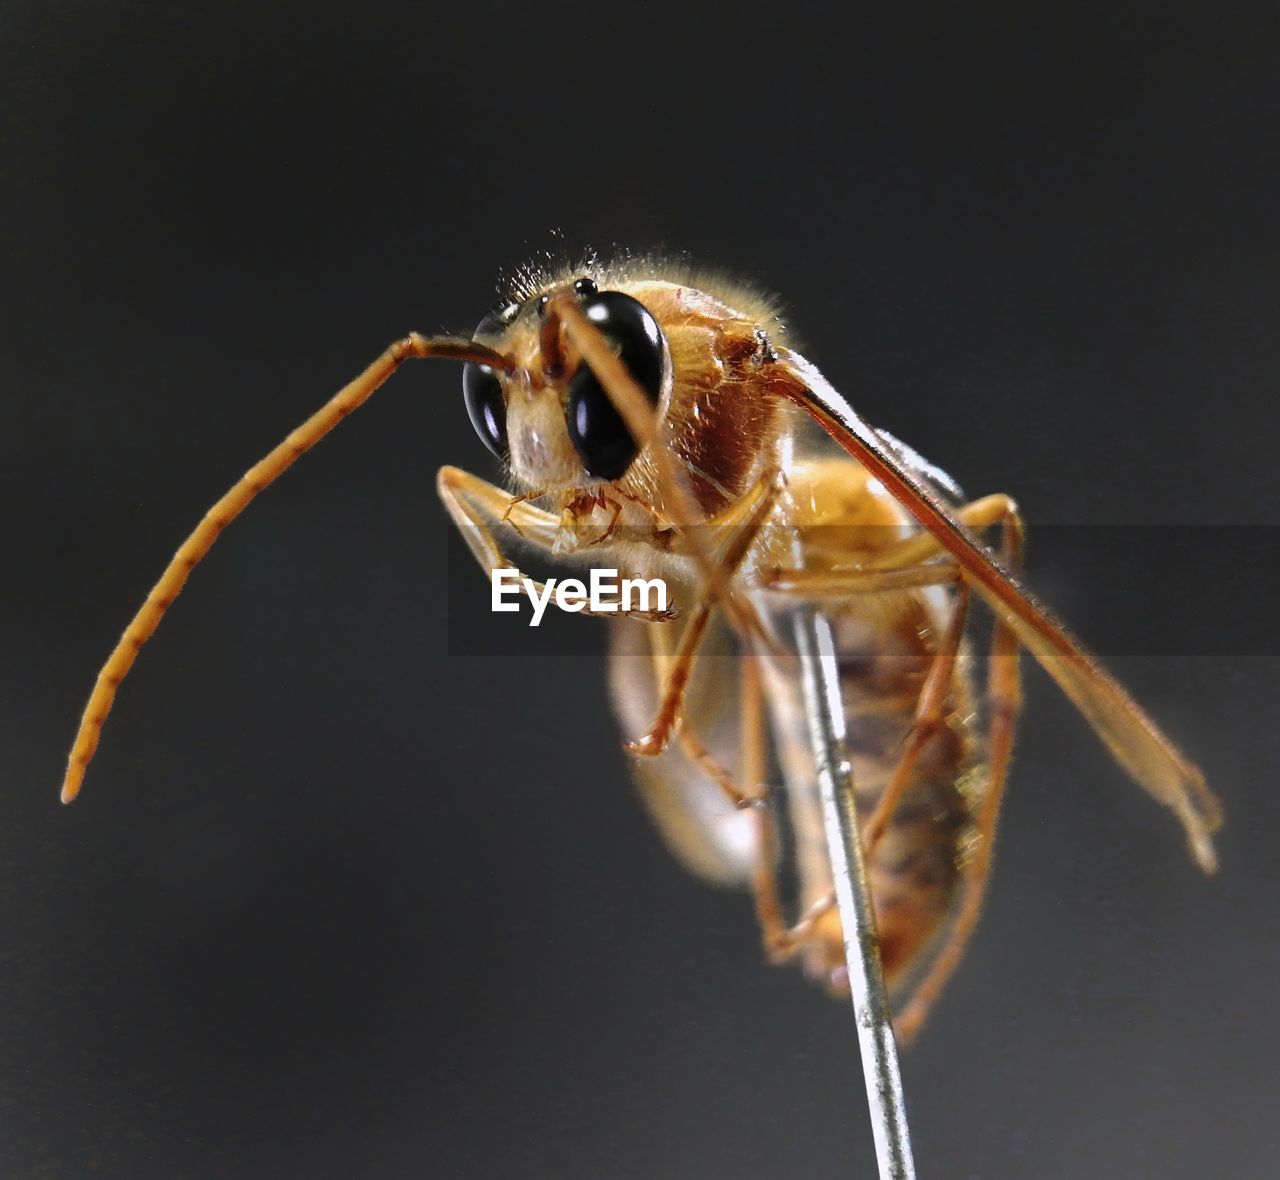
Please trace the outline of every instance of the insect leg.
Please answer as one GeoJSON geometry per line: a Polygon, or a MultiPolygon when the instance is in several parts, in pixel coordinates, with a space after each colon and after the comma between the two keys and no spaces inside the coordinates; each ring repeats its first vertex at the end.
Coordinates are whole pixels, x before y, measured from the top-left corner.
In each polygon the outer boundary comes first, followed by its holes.
{"type": "MultiPolygon", "coordinates": [[[[994,844],[1022,699],[1018,636],[999,618],[992,634],[988,681],[987,783],[975,822],[975,841],[969,863],[964,866],[965,886],[960,907],[945,942],[895,1022],[900,1037],[907,1042],[919,1031],[933,1006],[958,965],[979,918],[993,862],[994,844]]],[[[1021,562],[1025,527],[1010,500],[1002,531],[1002,559],[1016,570],[1021,562]]]]}
{"type": "Polygon", "coordinates": [[[851,594],[901,590],[960,583],[961,575],[955,565],[939,562],[906,569],[870,569],[858,568],[823,570],[776,568],[765,574],[764,583],[767,589],[800,597],[846,597],[851,594]]]}
{"type": "Polygon", "coordinates": [[[437,474],[437,490],[447,510],[479,563],[488,570],[505,559],[493,534],[495,529],[509,528],[539,548],[551,549],[559,526],[558,518],[464,470],[446,465],[437,474]]]}
{"type": "MultiPolygon", "coordinates": [[[[710,617],[713,584],[709,582],[693,612],[667,669],[666,682],[655,721],[648,733],[627,745],[628,751],[643,756],[656,756],[664,751],[683,720],[683,701],[701,640],[710,617]]],[[[709,523],[719,529],[730,528],[737,524],[739,517],[745,517],[721,555],[713,558],[721,580],[728,585],[750,548],[764,522],[774,507],[780,488],[776,475],[768,472],[744,497],[739,507],[709,523]]],[[[744,645],[750,646],[750,636],[739,631],[744,645]]],[[[733,601],[731,597],[725,601],[726,611],[733,601]]]]}
{"type": "Polygon", "coordinates": [[[682,632],[676,649],[669,661],[657,716],[648,733],[625,745],[629,752],[642,756],[657,756],[665,751],[673,734],[682,723],[684,695],[691,677],[698,649],[710,619],[711,607],[704,601],[694,607],[690,617],[682,632]]]}
{"type": "MultiPolygon", "coordinates": [[[[437,490],[448,512],[476,560],[486,572],[513,568],[511,561],[505,556],[495,533],[508,528],[526,543],[551,555],[560,526],[559,518],[509,494],[476,476],[457,468],[447,466],[440,469],[437,479],[437,490]]],[[[673,617],[670,612],[620,609],[601,616],[612,618],[624,616],[655,622],[667,622],[673,617]]],[[[544,590],[543,583],[521,577],[519,583],[526,593],[544,590]]],[[[584,614],[600,613],[585,609],[578,612],[584,614]]]]}
{"type": "MultiPolygon", "coordinates": [[[[968,528],[982,530],[999,524],[1002,529],[1002,560],[1017,574],[1025,537],[1025,524],[1012,497],[1002,493],[995,493],[957,507],[954,513],[957,519],[968,528]]],[[[924,529],[911,537],[885,548],[874,560],[875,567],[900,568],[919,565],[946,552],[933,534],[924,529]]]]}
{"type": "MultiPolygon", "coordinates": [[[[746,790],[739,787],[730,771],[714,756],[698,736],[688,718],[684,717],[679,727],[679,742],[685,753],[710,780],[716,784],[724,795],[736,808],[744,809],[762,804],[765,800],[762,775],[744,768],[743,775],[747,786],[746,790]]],[[[652,658],[651,664],[655,675],[657,694],[661,697],[667,685],[674,655],[670,646],[671,628],[648,628],[647,632],[652,658]]]]}
{"type": "Polygon", "coordinates": [[[735,806],[742,809],[758,806],[766,802],[766,795],[759,793],[748,793],[737,786],[728,770],[713,756],[690,726],[686,718],[681,726],[678,739],[685,752],[720,789],[735,806]]]}
{"type": "Polygon", "coordinates": [[[877,805],[864,827],[861,838],[868,855],[875,846],[895,812],[903,794],[911,785],[913,773],[924,749],[936,738],[945,718],[947,705],[955,682],[955,671],[968,615],[969,598],[967,586],[962,583],[957,591],[951,617],[931,663],[918,699],[914,719],[897,766],[877,805]]]}
{"type": "Polygon", "coordinates": [[[745,782],[757,792],[764,805],[756,809],[757,851],[751,883],[757,918],[767,959],[774,964],[788,961],[804,945],[818,919],[835,905],[834,893],[812,905],[794,924],[788,925],[784,915],[777,878],[778,836],[776,812],[764,789],[767,772],[765,741],[765,698],[758,656],[744,653],[740,663],[741,773],[745,782]]]}
{"type": "MultiPolygon", "coordinates": [[[[752,888],[756,912],[766,952],[772,958],[775,945],[779,945],[786,930],[776,871],[778,849],[777,825],[772,806],[767,803],[756,811],[756,862],[752,877],[752,888]]],[[[745,781],[757,790],[762,790],[767,772],[765,742],[764,694],[757,657],[748,654],[741,657],[740,700],[741,772],[745,781]]]]}

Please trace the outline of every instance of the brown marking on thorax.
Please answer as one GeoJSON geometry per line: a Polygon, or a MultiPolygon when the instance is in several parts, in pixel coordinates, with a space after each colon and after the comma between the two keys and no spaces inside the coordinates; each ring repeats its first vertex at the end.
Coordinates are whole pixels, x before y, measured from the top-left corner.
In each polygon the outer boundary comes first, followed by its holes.
{"type": "MultiPolygon", "coordinates": [[[[707,518],[717,515],[750,490],[774,454],[784,403],[767,392],[764,376],[773,356],[758,324],[700,290],[660,282],[642,282],[621,287],[651,310],[666,335],[671,352],[673,382],[663,430],[688,477],[690,489],[707,518]]],[[[624,479],[634,493],[652,500],[658,494],[651,467],[642,459],[624,479]]]]}

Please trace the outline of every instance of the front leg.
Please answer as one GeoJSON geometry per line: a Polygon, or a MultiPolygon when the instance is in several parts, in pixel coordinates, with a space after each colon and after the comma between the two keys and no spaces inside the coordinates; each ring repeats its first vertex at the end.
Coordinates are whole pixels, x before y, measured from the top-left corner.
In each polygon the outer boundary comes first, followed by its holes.
{"type": "MultiPolygon", "coordinates": [[[[498,569],[512,569],[514,564],[504,554],[497,535],[504,530],[552,560],[563,557],[556,547],[562,532],[560,518],[530,504],[526,497],[516,497],[468,472],[452,467],[444,467],[438,473],[437,488],[446,509],[481,568],[491,575],[498,569]]],[[[654,622],[669,622],[676,614],[672,611],[623,609],[597,613],[587,609],[577,612],[611,618],[623,616],[654,622]]],[[[544,584],[520,574],[520,584],[527,594],[546,591],[544,584]]]]}
{"type": "MultiPolygon", "coordinates": [[[[733,507],[707,524],[717,532],[730,531],[730,538],[715,557],[718,579],[705,582],[675,651],[668,663],[657,716],[649,731],[627,745],[629,752],[649,757],[662,754],[683,723],[684,698],[713,605],[722,605],[738,625],[741,643],[749,649],[756,642],[771,647],[772,641],[748,600],[735,598],[732,591],[732,581],[776,503],[782,487],[775,471],[765,474],[733,507]],[[723,603],[715,598],[716,580],[730,588],[723,603]]],[[[744,797],[740,805],[750,805],[754,801],[744,797]]]]}

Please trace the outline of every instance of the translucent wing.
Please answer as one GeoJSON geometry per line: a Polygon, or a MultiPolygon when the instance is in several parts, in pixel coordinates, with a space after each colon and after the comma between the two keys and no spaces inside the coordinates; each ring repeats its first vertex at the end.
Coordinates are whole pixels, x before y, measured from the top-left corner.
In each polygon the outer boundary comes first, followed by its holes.
{"type": "Polygon", "coordinates": [[[903,448],[864,421],[813,365],[796,354],[781,349],[779,358],[788,377],[773,388],[805,409],[842,447],[876,477],[930,534],[957,564],[967,582],[1027,648],[1089,722],[1115,758],[1144,789],[1176,814],[1184,826],[1193,856],[1207,873],[1217,868],[1210,834],[1221,824],[1220,807],[1200,772],[1172,743],[1119,684],[1087,652],[997,561],[991,552],[960,523],[929,480],[921,477],[918,464],[904,461],[903,448]]]}
{"type": "Polygon", "coordinates": [[[927,460],[917,451],[882,428],[876,428],[876,433],[886,446],[886,450],[927,487],[936,493],[944,503],[959,504],[965,500],[965,493],[958,483],[947,473],[927,460]]]}

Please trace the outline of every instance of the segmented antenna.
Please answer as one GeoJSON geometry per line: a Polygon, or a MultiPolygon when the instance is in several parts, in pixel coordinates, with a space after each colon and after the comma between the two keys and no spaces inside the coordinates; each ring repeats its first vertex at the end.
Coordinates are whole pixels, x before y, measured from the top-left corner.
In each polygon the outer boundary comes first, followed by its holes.
{"type": "Polygon", "coordinates": [[[207,512],[176,553],[115,646],[98,675],[72,747],[61,792],[62,803],[69,803],[76,798],[118,690],[140,651],[186,583],[193,569],[207,554],[223,530],[263,491],[357,407],[361,406],[407,359],[435,357],[480,363],[506,370],[516,367],[508,359],[472,341],[448,338],[426,339],[414,332],[393,344],[359,376],[343,388],[253,467],[207,512]]]}

